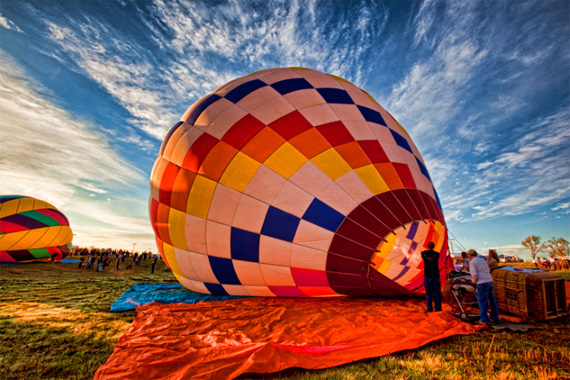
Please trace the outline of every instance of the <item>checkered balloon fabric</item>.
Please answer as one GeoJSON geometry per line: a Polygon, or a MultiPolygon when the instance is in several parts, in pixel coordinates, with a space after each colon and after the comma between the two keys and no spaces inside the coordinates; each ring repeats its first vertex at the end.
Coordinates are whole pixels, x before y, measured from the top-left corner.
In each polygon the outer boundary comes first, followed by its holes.
{"type": "Polygon", "coordinates": [[[441,206],[423,159],[409,136],[396,120],[367,93],[342,78],[303,68],[278,68],[260,71],[225,84],[192,105],[165,138],[151,175],[150,215],[160,253],[181,283],[192,291],[222,295],[305,297],[348,295],[386,295],[418,294],[423,292],[423,265],[420,253],[431,240],[441,252],[442,264],[447,252],[447,233],[441,206]]]}

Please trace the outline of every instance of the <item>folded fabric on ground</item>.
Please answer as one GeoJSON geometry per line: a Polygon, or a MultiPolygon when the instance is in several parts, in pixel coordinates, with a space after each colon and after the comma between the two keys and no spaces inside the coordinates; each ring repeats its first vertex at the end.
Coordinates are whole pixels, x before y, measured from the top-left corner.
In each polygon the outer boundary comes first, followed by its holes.
{"type": "Polygon", "coordinates": [[[132,286],[118,299],[111,305],[111,312],[119,312],[133,310],[138,306],[148,304],[157,301],[165,304],[178,303],[187,303],[192,304],[204,301],[217,301],[222,300],[244,298],[235,296],[217,296],[193,292],[185,288],[180,284],[160,284],[140,283],[132,286]]]}
{"type": "Polygon", "coordinates": [[[445,305],[443,312],[425,313],[425,299],[394,300],[371,298],[296,299],[288,298],[245,298],[236,300],[166,305],[154,303],[139,307],[132,327],[117,343],[110,358],[95,374],[94,380],[163,379],[232,379],[244,373],[272,373],[292,367],[308,369],[321,369],[414,348],[454,335],[472,334],[484,327],[470,325],[451,315],[449,306],[445,305]]]}

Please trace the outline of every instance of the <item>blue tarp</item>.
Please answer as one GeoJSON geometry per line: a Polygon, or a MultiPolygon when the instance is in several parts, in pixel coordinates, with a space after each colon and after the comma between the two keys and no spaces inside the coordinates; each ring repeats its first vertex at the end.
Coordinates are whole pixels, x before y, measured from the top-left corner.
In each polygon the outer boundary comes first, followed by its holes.
{"type": "Polygon", "coordinates": [[[544,270],[528,268],[524,268],[509,266],[502,266],[504,267],[500,267],[500,269],[524,273],[531,273],[544,272],[544,270]]]}
{"type": "Polygon", "coordinates": [[[140,283],[132,286],[118,299],[111,305],[111,312],[117,312],[133,310],[138,306],[148,304],[157,301],[165,304],[178,303],[187,303],[192,304],[203,301],[213,301],[233,299],[246,298],[237,296],[218,296],[193,292],[185,288],[180,284],[160,284],[140,283]]]}
{"type": "Polygon", "coordinates": [[[59,262],[64,263],[77,263],[81,261],[78,259],[69,259],[65,258],[67,259],[63,259],[59,262]]]}

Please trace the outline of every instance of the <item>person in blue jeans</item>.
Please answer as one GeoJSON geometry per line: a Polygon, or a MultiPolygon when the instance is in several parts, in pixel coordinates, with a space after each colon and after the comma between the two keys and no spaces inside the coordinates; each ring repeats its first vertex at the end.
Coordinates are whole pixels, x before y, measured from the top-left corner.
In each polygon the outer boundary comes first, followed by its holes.
{"type": "Polygon", "coordinates": [[[479,256],[475,250],[471,249],[467,252],[471,260],[469,266],[471,278],[473,283],[476,284],[477,294],[476,292],[480,313],[480,319],[477,324],[491,324],[491,322],[496,324],[500,323],[499,312],[494,290],[494,284],[493,277],[491,276],[489,267],[487,263],[483,258],[479,256]],[[491,318],[489,318],[488,311],[489,307],[491,311],[491,318]]]}
{"type": "Polygon", "coordinates": [[[436,311],[442,311],[441,300],[441,286],[439,270],[439,259],[440,255],[438,251],[433,250],[434,246],[435,246],[433,242],[429,242],[427,246],[429,249],[425,251],[422,251],[421,255],[424,262],[424,284],[426,293],[427,311],[432,313],[434,306],[436,311]]]}

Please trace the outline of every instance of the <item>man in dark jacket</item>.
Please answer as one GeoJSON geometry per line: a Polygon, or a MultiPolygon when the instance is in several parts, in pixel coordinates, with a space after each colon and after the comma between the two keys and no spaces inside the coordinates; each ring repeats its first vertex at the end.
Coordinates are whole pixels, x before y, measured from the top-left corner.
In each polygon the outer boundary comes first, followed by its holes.
{"type": "Polygon", "coordinates": [[[428,312],[432,312],[435,306],[435,311],[442,311],[441,302],[441,286],[439,270],[439,259],[440,255],[439,252],[433,250],[434,246],[434,242],[429,242],[427,246],[429,249],[420,253],[424,262],[424,284],[426,293],[427,309],[428,312]]]}

